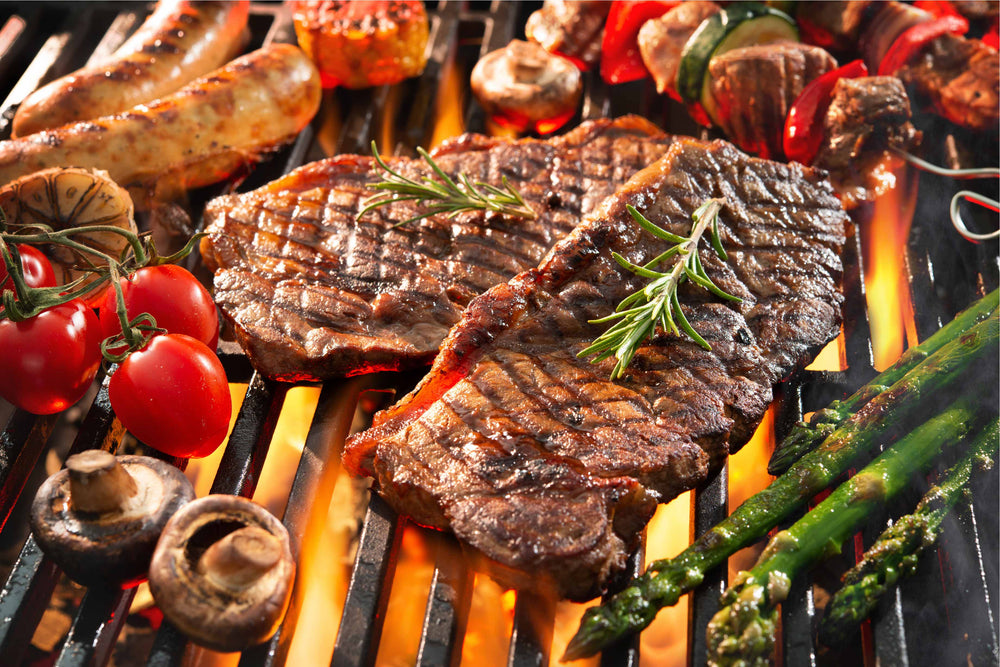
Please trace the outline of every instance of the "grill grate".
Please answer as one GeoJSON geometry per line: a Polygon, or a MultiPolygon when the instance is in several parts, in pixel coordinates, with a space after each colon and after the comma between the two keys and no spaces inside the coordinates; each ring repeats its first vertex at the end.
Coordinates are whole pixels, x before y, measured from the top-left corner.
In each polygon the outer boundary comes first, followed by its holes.
{"type": "MultiPolygon", "coordinates": [[[[938,558],[926,557],[916,577],[904,583],[860,638],[863,645],[833,656],[818,651],[812,640],[816,616],[812,582],[798,581],[783,607],[783,662],[790,665],[841,664],[944,664],[966,656],[972,664],[996,664],[998,653],[996,615],[997,577],[997,475],[978,481],[973,496],[948,522],[938,558]]],[[[456,67],[463,82],[479,54],[498,48],[523,33],[524,20],[534,6],[506,2],[460,3],[454,1],[431,3],[431,56],[423,76],[394,89],[326,93],[325,104],[344,114],[334,151],[362,153],[381,128],[390,127],[397,155],[429,143],[438,89],[456,67]],[[408,112],[393,115],[395,93],[407,99],[408,112]]],[[[0,136],[7,136],[15,105],[40,83],[66,73],[120,45],[150,11],[148,3],[0,3],[0,76],[7,97],[0,107],[0,136]]],[[[908,255],[911,292],[924,299],[916,305],[918,333],[922,339],[983,292],[997,286],[997,244],[968,244],[930,226],[941,214],[938,197],[919,200],[908,255]]],[[[369,501],[331,665],[348,666],[374,664],[405,523],[376,495],[369,501]]],[[[348,433],[360,392],[380,385],[410,386],[417,378],[393,376],[331,381],[323,385],[283,516],[296,556],[311,549],[317,537],[307,527],[311,507],[328,507],[339,468],[339,447],[348,433]]],[[[75,431],[69,453],[91,448],[116,449],[124,433],[110,410],[105,376],[84,403],[86,412],[79,425],[66,424],[66,416],[35,417],[0,404],[0,521],[5,539],[15,539],[25,527],[8,520],[56,433],[69,427],[75,431]]],[[[780,438],[800,416],[855,388],[874,375],[864,292],[861,239],[856,233],[845,250],[845,351],[849,369],[843,372],[801,371],[780,390],[776,435],[780,438]]],[[[289,386],[259,377],[236,347],[224,343],[220,350],[230,381],[250,383],[211,492],[250,496],[256,487],[289,386]]],[[[460,661],[474,578],[451,536],[427,533],[435,563],[416,660],[417,665],[455,665],[460,661]]],[[[19,664],[56,586],[60,574],[28,535],[0,595],[0,650],[6,664],[19,664]]],[[[135,592],[93,588],[85,596],[55,664],[107,664],[135,592]]],[[[673,132],[697,132],[681,107],[666,103],[643,82],[609,89],[591,72],[579,120],[636,111],[673,132]]],[[[547,665],[550,660],[555,603],[528,592],[517,596],[507,663],[512,666],[547,665]]],[[[301,164],[327,156],[321,141],[323,119],[317,119],[290,147],[235,186],[246,190],[267,182],[301,164]]],[[[705,663],[704,629],[727,582],[721,567],[690,598],[688,662],[705,663]]],[[[727,515],[728,473],[725,467],[696,494],[691,529],[699,534],[727,515]]],[[[242,653],[240,665],[283,665],[303,602],[297,589],[282,627],[271,641],[242,653]]],[[[290,20],[281,4],[253,3],[251,47],[273,41],[295,41],[290,20]]],[[[146,662],[151,665],[179,665],[187,646],[185,638],[165,621],[158,632],[146,662]]],[[[601,665],[639,665],[638,638],[604,652],[601,665]]],[[[464,99],[465,129],[484,132],[487,120],[478,105],[464,99]]],[[[223,190],[211,188],[192,194],[191,211],[223,190]]],[[[894,511],[890,508],[861,538],[867,545],[894,511]]],[[[631,575],[643,571],[642,547],[628,563],[631,575]]],[[[921,177],[921,193],[942,186],[929,177],[921,177]]],[[[935,126],[936,137],[952,130],[935,126]]]]}

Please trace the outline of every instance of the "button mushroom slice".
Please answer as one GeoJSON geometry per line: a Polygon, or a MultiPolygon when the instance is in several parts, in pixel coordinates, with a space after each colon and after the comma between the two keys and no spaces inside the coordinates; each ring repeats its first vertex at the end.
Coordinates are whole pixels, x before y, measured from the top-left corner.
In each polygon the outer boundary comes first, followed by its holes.
{"type": "Polygon", "coordinates": [[[579,70],[566,59],[551,54],[537,44],[514,39],[504,48],[491,52],[478,61],[471,74],[471,86],[482,107],[499,123],[513,128],[520,132],[531,130],[544,134],[558,129],[575,114],[582,91],[582,80],[579,70]]]}
{"type": "Polygon", "coordinates": [[[237,496],[210,495],[190,503],[173,517],[163,532],[150,566],[150,588],[154,598],[168,620],[195,643],[214,650],[226,652],[238,651],[267,640],[276,630],[287,608],[295,575],[295,566],[286,529],[273,515],[251,501],[237,496]]]}
{"type": "Polygon", "coordinates": [[[138,584],[146,578],[151,558],[162,529],[177,509],[195,498],[194,489],[181,471],[163,461],[143,456],[115,456],[103,450],[89,450],[67,458],[66,468],[53,475],[41,485],[32,504],[30,522],[36,540],[45,553],[74,581],[83,585],[114,584],[127,588],[138,584]]]}

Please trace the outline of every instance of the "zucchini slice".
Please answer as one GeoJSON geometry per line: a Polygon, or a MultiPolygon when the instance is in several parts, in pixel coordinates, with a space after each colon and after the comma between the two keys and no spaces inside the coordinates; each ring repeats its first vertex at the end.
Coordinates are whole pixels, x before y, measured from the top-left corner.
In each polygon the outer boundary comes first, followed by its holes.
{"type": "Polygon", "coordinates": [[[800,41],[795,21],[787,14],[779,10],[757,2],[739,2],[731,5],[704,21],[691,36],[683,49],[677,75],[677,90],[685,101],[704,103],[703,92],[707,87],[708,66],[712,57],[733,49],[753,45],[784,41],[800,41]]]}

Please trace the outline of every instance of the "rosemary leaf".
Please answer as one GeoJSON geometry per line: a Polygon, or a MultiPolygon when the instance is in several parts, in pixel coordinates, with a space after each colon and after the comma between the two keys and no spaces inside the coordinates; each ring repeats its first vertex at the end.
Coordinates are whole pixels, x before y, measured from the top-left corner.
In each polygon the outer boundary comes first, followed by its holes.
{"type": "Polygon", "coordinates": [[[376,144],[373,140],[372,147],[373,156],[382,173],[383,180],[368,185],[369,189],[381,191],[365,200],[355,219],[360,219],[368,212],[394,202],[413,201],[424,207],[424,211],[393,226],[397,227],[438,214],[445,214],[449,219],[467,210],[488,210],[512,216],[532,219],[537,216],[520,195],[510,184],[506,176],[502,177],[502,188],[482,182],[473,182],[466,173],[461,173],[454,179],[444,172],[423,148],[416,149],[420,156],[428,165],[436,178],[426,176],[420,181],[409,179],[387,165],[378,152],[376,144]]]}
{"type": "Polygon", "coordinates": [[[673,246],[642,266],[633,263],[616,252],[612,252],[613,259],[626,270],[653,281],[621,301],[613,313],[590,322],[596,324],[617,321],[586,348],[577,354],[580,358],[597,355],[591,362],[597,363],[614,356],[617,362],[611,373],[611,380],[620,378],[637,353],[642,343],[659,327],[666,332],[679,336],[682,332],[703,348],[710,350],[710,345],[690,324],[680,304],[678,288],[685,280],[689,280],[721,298],[739,302],[741,298],[727,293],[717,286],[706,273],[698,254],[698,242],[706,230],[710,230],[710,243],[717,255],[724,261],[728,258],[719,237],[718,214],[725,202],[720,199],[709,199],[692,214],[694,224],[688,237],[679,236],[657,226],[631,206],[627,206],[628,212],[640,227],[657,237],[670,242],[673,246]],[[674,261],[668,272],[655,271],[654,267],[670,260],[674,261]]]}

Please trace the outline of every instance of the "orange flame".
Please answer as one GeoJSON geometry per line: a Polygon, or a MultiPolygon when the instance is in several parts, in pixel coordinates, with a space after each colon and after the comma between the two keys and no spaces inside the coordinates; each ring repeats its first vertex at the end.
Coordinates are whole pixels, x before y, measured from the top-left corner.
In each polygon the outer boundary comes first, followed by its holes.
{"type": "MultiPolygon", "coordinates": [[[[765,413],[763,419],[748,443],[739,452],[729,457],[729,511],[731,512],[749,498],[770,484],[774,478],[766,473],[767,464],[775,445],[774,431],[776,407],[773,403],[765,413]]],[[[762,541],[757,544],[749,546],[735,553],[729,560],[730,582],[738,571],[751,569],[764,546],[762,541]]]]}
{"type": "Polygon", "coordinates": [[[435,101],[435,121],[430,144],[433,148],[445,140],[462,134],[465,130],[463,114],[463,92],[466,88],[459,69],[456,65],[453,51],[443,65],[440,84],[435,101]]]}
{"type": "Polygon", "coordinates": [[[861,224],[865,284],[872,343],[874,366],[880,372],[896,361],[905,349],[904,340],[913,346],[917,341],[912,299],[906,277],[905,262],[908,236],[915,208],[917,191],[915,177],[897,178],[895,187],[889,189],[875,201],[873,214],[867,224],[861,224]]]}
{"type": "MultiPolygon", "coordinates": [[[[645,667],[681,665],[685,664],[687,651],[687,632],[689,605],[687,601],[681,601],[676,605],[662,609],[651,624],[640,636],[640,666],[645,667]]],[[[691,537],[691,516],[694,491],[688,491],[667,504],[659,506],[647,528],[645,566],[656,560],[674,557],[690,545],[691,537]]]]}

